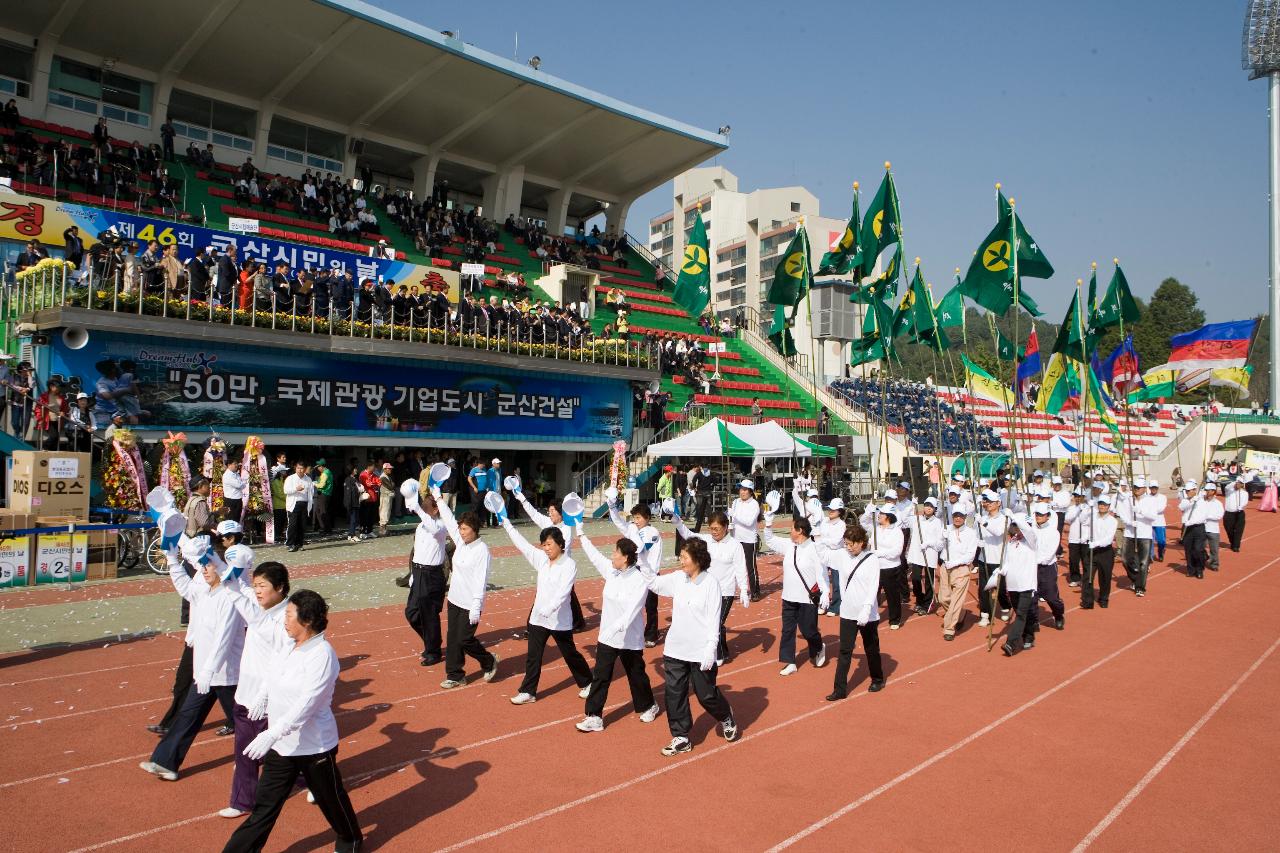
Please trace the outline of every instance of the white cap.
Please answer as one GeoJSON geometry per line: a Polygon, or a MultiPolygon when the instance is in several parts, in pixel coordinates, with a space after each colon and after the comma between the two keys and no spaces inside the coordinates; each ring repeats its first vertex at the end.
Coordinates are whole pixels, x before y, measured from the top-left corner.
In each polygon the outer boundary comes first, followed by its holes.
{"type": "Polygon", "coordinates": [[[893,504],[886,503],[881,507],[880,512],[882,514],[888,514],[893,515],[896,520],[897,515],[896,508],[893,504]]]}
{"type": "Polygon", "coordinates": [[[1036,478],[1042,478],[1045,476],[1044,471],[1037,469],[1032,474],[1033,479],[1036,478]]]}
{"type": "Polygon", "coordinates": [[[810,487],[806,493],[806,497],[818,497],[818,492],[816,488],[810,487]]]}
{"type": "Polygon", "coordinates": [[[738,489],[743,489],[754,490],[755,486],[754,481],[750,479],[743,479],[738,485],[738,489]]]}
{"type": "Polygon", "coordinates": [[[1099,504],[1104,503],[1110,505],[1112,502],[1112,498],[1108,495],[1104,494],[1099,496],[1097,500],[1099,504]]]}
{"type": "Polygon", "coordinates": [[[89,399],[91,396],[84,392],[79,392],[76,396],[75,400],[85,399],[89,399]]]}
{"type": "Polygon", "coordinates": [[[883,498],[897,500],[897,493],[895,489],[891,488],[887,488],[883,494],[883,498]]]}
{"type": "Polygon", "coordinates": [[[958,487],[954,486],[949,486],[946,493],[951,494],[958,495],[962,494],[962,490],[958,487]]]}
{"type": "Polygon", "coordinates": [[[1206,482],[1204,486],[1204,490],[1209,491],[1216,491],[1218,487],[1217,483],[1211,480],[1206,482]]]}
{"type": "Polygon", "coordinates": [[[1147,487],[1159,487],[1159,481],[1155,478],[1148,478],[1146,482],[1147,487]]]}
{"type": "Polygon", "coordinates": [[[910,489],[910,484],[905,481],[900,481],[898,485],[899,488],[910,489]]]}
{"type": "Polygon", "coordinates": [[[957,482],[963,483],[965,479],[965,475],[961,473],[957,473],[953,475],[952,479],[957,482]]]}
{"type": "Polygon", "coordinates": [[[1105,472],[1100,469],[1097,469],[1092,472],[1091,477],[1095,479],[1102,478],[1105,476],[1105,472]]]}
{"type": "Polygon", "coordinates": [[[496,457],[491,460],[491,464],[496,465],[501,464],[500,458],[496,458],[496,457]]]}
{"type": "Polygon", "coordinates": [[[224,536],[242,533],[242,527],[239,522],[231,519],[226,519],[218,524],[216,530],[217,535],[224,536]]]}
{"type": "Polygon", "coordinates": [[[982,492],[981,497],[982,501],[997,501],[1001,500],[998,494],[988,489],[982,492]]]}
{"type": "Polygon", "coordinates": [[[1064,483],[1062,476],[1054,475],[1051,479],[1051,483],[1055,485],[1059,485],[1064,483]]]}
{"type": "Polygon", "coordinates": [[[1193,489],[1198,489],[1199,487],[1195,480],[1188,480],[1184,482],[1183,488],[1188,490],[1193,489]]]}
{"type": "Polygon", "coordinates": [[[1145,478],[1141,477],[1135,477],[1132,485],[1136,488],[1146,488],[1146,482],[1145,478]]]}
{"type": "Polygon", "coordinates": [[[938,507],[939,503],[937,498],[931,496],[926,499],[923,503],[926,505],[932,506],[936,510],[938,507]]]}
{"type": "Polygon", "coordinates": [[[1127,486],[1129,485],[1129,481],[1125,478],[1121,478],[1119,481],[1119,485],[1122,486],[1127,486]]]}
{"type": "Polygon", "coordinates": [[[827,510],[844,510],[845,505],[842,499],[837,497],[832,499],[827,506],[827,510]]]}
{"type": "Polygon", "coordinates": [[[1052,512],[1049,504],[1042,502],[1038,502],[1033,505],[1032,510],[1033,514],[1038,515],[1048,515],[1052,512]]]}

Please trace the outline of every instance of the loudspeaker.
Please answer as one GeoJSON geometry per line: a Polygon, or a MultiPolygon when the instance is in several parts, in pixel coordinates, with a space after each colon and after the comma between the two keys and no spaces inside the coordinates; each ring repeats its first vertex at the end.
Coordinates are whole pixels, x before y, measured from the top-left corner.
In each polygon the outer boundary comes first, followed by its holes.
{"type": "Polygon", "coordinates": [[[814,443],[836,448],[837,452],[835,460],[837,466],[847,468],[853,466],[853,437],[848,435],[826,434],[815,434],[811,439],[814,443]]]}
{"type": "Polygon", "coordinates": [[[78,350],[83,348],[89,343],[89,332],[82,327],[76,326],[70,326],[63,330],[61,338],[64,345],[71,350],[78,350]]]}
{"type": "Polygon", "coordinates": [[[925,472],[924,458],[919,456],[904,456],[902,463],[902,478],[911,484],[913,495],[922,499],[928,495],[928,484],[925,472]]]}
{"type": "Polygon", "coordinates": [[[361,139],[352,138],[349,143],[349,153],[356,156],[362,156],[365,148],[365,141],[361,139]]]}

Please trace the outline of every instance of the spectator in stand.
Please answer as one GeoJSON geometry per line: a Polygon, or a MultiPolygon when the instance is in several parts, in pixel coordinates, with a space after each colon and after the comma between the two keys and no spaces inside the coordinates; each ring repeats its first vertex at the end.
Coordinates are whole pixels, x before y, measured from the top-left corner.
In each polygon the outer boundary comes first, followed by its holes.
{"type": "Polygon", "coordinates": [[[49,257],[47,250],[40,244],[38,240],[33,239],[27,242],[26,250],[18,254],[16,262],[16,272],[20,272],[29,267],[34,266],[42,260],[49,257]]]}
{"type": "Polygon", "coordinates": [[[21,118],[15,99],[10,98],[0,113],[0,126],[12,130],[16,130],[20,124],[21,118]]]}

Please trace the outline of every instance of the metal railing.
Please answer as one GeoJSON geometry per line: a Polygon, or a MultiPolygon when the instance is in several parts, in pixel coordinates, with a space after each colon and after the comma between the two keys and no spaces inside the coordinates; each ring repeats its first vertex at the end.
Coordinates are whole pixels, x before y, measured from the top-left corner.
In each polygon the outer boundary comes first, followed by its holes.
{"type": "Polygon", "coordinates": [[[62,261],[48,261],[20,274],[12,292],[3,293],[0,317],[13,310],[21,318],[43,309],[75,307],[118,314],[127,314],[258,329],[271,329],[336,337],[414,342],[562,361],[656,369],[658,361],[655,345],[639,340],[563,334],[542,324],[515,327],[512,323],[496,323],[486,313],[465,323],[424,310],[397,311],[392,304],[387,311],[376,306],[371,296],[361,300],[359,291],[349,304],[318,312],[310,300],[305,308],[283,305],[273,291],[271,298],[260,297],[241,308],[237,288],[233,287],[230,307],[199,299],[185,298],[186,283],[171,291],[149,292],[147,288],[122,281],[122,275],[110,275],[105,281],[91,270],[81,275],[62,261]]]}

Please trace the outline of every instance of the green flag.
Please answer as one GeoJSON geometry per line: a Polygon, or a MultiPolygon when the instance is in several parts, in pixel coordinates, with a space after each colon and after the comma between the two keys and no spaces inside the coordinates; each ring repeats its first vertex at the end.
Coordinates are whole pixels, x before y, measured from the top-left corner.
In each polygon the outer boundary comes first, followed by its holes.
{"type": "Polygon", "coordinates": [[[710,285],[711,277],[709,257],[709,242],[699,206],[681,265],[674,293],[674,301],[684,308],[691,317],[698,318],[710,300],[710,285]]]}
{"type": "MultiPolygon", "coordinates": [[[[995,227],[980,244],[962,283],[962,292],[976,303],[997,314],[1004,314],[1015,302],[1015,283],[1011,239],[1013,231],[1013,218],[1011,213],[1001,216],[995,227]]],[[[1018,292],[1018,303],[1034,316],[1040,316],[1039,308],[1026,292],[1018,292]]]]}
{"type": "Polygon", "coordinates": [[[1126,278],[1118,263],[1105,295],[1092,315],[1092,331],[1096,332],[1111,326],[1137,322],[1140,317],[1140,312],[1132,295],[1126,278]]]}
{"type": "MultiPolygon", "coordinates": [[[[1054,274],[1054,269],[1035,241],[1028,233],[1021,218],[1017,217],[1018,264],[1018,277],[1048,279],[1054,274]]],[[[998,190],[998,217],[1012,214],[1013,209],[1004,196],[1002,191],[998,190]]]]}
{"type": "Polygon", "coordinates": [[[1017,346],[1006,338],[997,328],[996,331],[996,353],[999,360],[1004,361],[1014,361],[1022,358],[1023,354],[1022,348],[1017,346]]]}
{"type": "Polygon", "coordinates": [[[901,258],[901,246],[899,245],[889,257],[888,263],[883,273],[875,279],[868,279],[857,285],[850,297],[850,302],[862,304],[868,304],[875,299],[892,299],[896,297],[898,286],[898,268],[901,258]]]}
{"type": "Polygon", "coordinates": [[[794,309],[808,292],[811,284],[811,276],[807,235],[803,223],[799,223],[793,238],[776,266],[773,279],[766,297],[766,301],[773,304],[790,306],[794,309]]]}
{"type": "Polygon", "coordinates": [[[1036,404],[1036,411],[1053,415],[1059,414],[1071,398],[1079,394],[1079,380],[1073,361],[1062,354],[1054,352],[1051,356],[1040,389],[1036,404]]]}
{"type": "Polygon", "coordinates": [[[964,326],[964,308],[961,290],[959,284],[947,292],[937,306],[935,312],[937,319],[937,324],[940,329],[960,326],[964,326]]]}
{"type": "Polygon", "coordinates": [[[1097,282],[1096,263],[1092,268],[1091,275],[1088,286],[1087,299],[1083,307],[1083,316],[1087,325],[1091,320],[1093,313],[1097,308],[1097,282]]]}
{"type": "Polygon", "coordinates": [[[1127,395],[1128,402],[1132,403],[1142,401],[1172,398],[1176,393],[1176,379],[1178,371],[1169,369],[1162,365],[1149,371],[1143,375],[1144,387],[1136,389],[1127,395]]]}
{"type": "Polygon", "coordinates": [[[769,339],[777,351],[785,357],[796,354],[796,350],[792,333],[785,315],[785,306],[779,304],[775,308],[772,324],[769,331],[769,339]]]}
{"type": "Polygon", "coordinates": [[[884,249],[899,242],[899,224],[897,220],[898,201],[891,173],[887,169],[884,178],[863,220],[860,238],[860,246],[862,254],[861,264],[863,277],[870,276],[873,272],[877,261],[884,249]]]}
{"type": "Polygon", "coordinates": [[[1087,388],[1086,395],[1088,399],[1086,405],[1092,406],[1103,424],[1111,433],[1113,444],[1117,449],[1123,449],[1124,443],[1118,424],[1108,409],[1105,395],[1101,388],[1100,382],[1091,365],[1084,364],[1081,369],[1087,372],[1087,388]]]}
{"type": "Polygon", "coordinates": [[[860,272],[854,278],[860,278],[862,255],[860,248],[860,219],[858,194],[855,188],[853,199],[851,217],[837,244],[823,255],[816,275],[847,275],[856,269],[860,272]]]}
{"type": "Polygon", "coordinates": [[[1078,287],[1065,314],[1052,350],[1055,353],[1061,353],[1074,360],[1084,361],[1093,348],[1093,340],[1086,330],[1083,319],[1085,314],[1079,303],[1081,295],[1078,287]]]}
{"type": "Polygon", "coordinates": [[[885,348],[884,343],[878,336],[864,337],[851,343],[851,351],[850,366],[857,366],[870,362],[881,360],[885,358],[885,348]]]}

